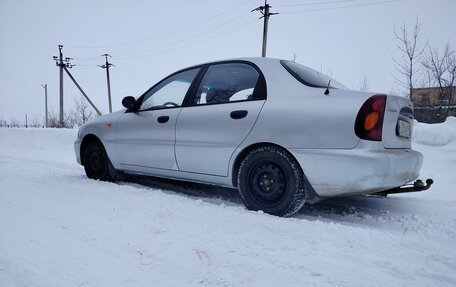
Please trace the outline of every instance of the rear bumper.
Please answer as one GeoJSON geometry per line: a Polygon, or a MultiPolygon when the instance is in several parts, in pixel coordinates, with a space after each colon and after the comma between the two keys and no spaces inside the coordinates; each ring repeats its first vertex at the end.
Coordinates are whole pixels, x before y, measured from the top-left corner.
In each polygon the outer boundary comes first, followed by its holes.
{"type": "Polygon", "coordinates": [[[377,150],[358,149],[346,150],[324,150],[292,149],[291,152],[299,162],[307,178],[317,194],[322,197],[327,197],[347,195],[370,194],[404,185],[418,178],[423,159],[422,154],[411,149],[399,149],[395,150],[391,149],[377,150]]]}

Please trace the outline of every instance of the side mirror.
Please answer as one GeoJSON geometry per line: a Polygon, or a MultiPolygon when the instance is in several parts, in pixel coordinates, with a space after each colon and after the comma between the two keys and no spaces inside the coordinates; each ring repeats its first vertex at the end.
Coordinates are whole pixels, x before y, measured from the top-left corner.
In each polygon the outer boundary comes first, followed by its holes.
{"type": "Polygon", "coordinates": [[[136,99],[134,97],[130,96],[125,96],[122,101],[122,105],[129,110],[137,109],[136,108],[136,99]]]}

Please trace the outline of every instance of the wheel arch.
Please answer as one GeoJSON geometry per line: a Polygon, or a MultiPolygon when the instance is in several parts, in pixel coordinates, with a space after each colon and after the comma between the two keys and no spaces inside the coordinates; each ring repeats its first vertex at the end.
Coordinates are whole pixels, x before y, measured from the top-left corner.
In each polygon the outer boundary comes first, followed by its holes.
{"type": "Polygon", "coordinates": [[[85,164],[84,159],[84,153],[87,146],[90,142],[97,141],[100,143],[104,146],[100,138],[93,134],[86,134],[81,142],[80,149],[81,164],[83,165],[85,164]]]}
{"type": "Polygon", "coordinates": [[[303,170],[300,164],[291,152],[290,153],[287,149],[280,145],[269,142],[262,142],[258,143],[252,144],[246,147],[237,155],[233,165],[231,178],[233,187],[238,187],[238,184],[237,177],[240,167],[241,164],[244,158],[253,150],[259,147],[268,146],[278,147],[288,153],[296,162],[301,170],[303,170]]]}

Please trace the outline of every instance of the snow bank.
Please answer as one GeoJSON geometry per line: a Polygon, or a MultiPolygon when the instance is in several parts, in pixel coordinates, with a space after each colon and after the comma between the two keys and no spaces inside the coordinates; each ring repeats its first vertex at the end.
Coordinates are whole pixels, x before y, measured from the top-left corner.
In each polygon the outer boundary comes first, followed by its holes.
{"type": "Polygon", "coordinates": [[[0,127],[0,135],[2,155],[31,160],[71,164],[75,163],[74,147],[73,143],[77,136],[77,129],[54,129],[30,128],[26,129],[22,128],[1,129],[0,127]]]}
{"type": "Polygon", "coordinates": [[[425,179],[430,178],[434,179],[434,184],[430,190],[423,192],[398,195],[400,197],[425,198],[435,200],[439,200],[443,202],[455,202],[456,198],[454,188],[454,174],[456,170],[456,117],[449,117],[446,122],[439,124],[427,124],[415,122],[413,139],[412,144],[412,148],[423,154],[423,166],[420,173],[420,178],[425,179]]]}
{"type": "Polygon", "coordinates": [[[429,124],[419,123],[415,120],[413,140],[418,143],[425,145],[432,146],[443,146],[448,144],[452,142],[456,139],[456,117],[450,117],[444,123],[440,124],[429,124]]]}

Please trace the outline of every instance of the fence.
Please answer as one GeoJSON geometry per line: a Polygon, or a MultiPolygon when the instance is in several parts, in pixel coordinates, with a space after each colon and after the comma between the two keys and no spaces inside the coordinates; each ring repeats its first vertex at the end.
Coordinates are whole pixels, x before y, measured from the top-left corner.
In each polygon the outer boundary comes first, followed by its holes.
{"type": "Polygon", "coordinates": [[[425,123],[441,123],[445,121],[447,116],[456,116],[456,105],[448,106],[414,106],[414,116],[417,121],[425,123]]]}
{"type": "Polygon", "coordinates": [[[44,125],[39,125],[33,124],[29,125],[19,124],[14,124],[0,123],[0,128],[44,128],[44,125]]]}

